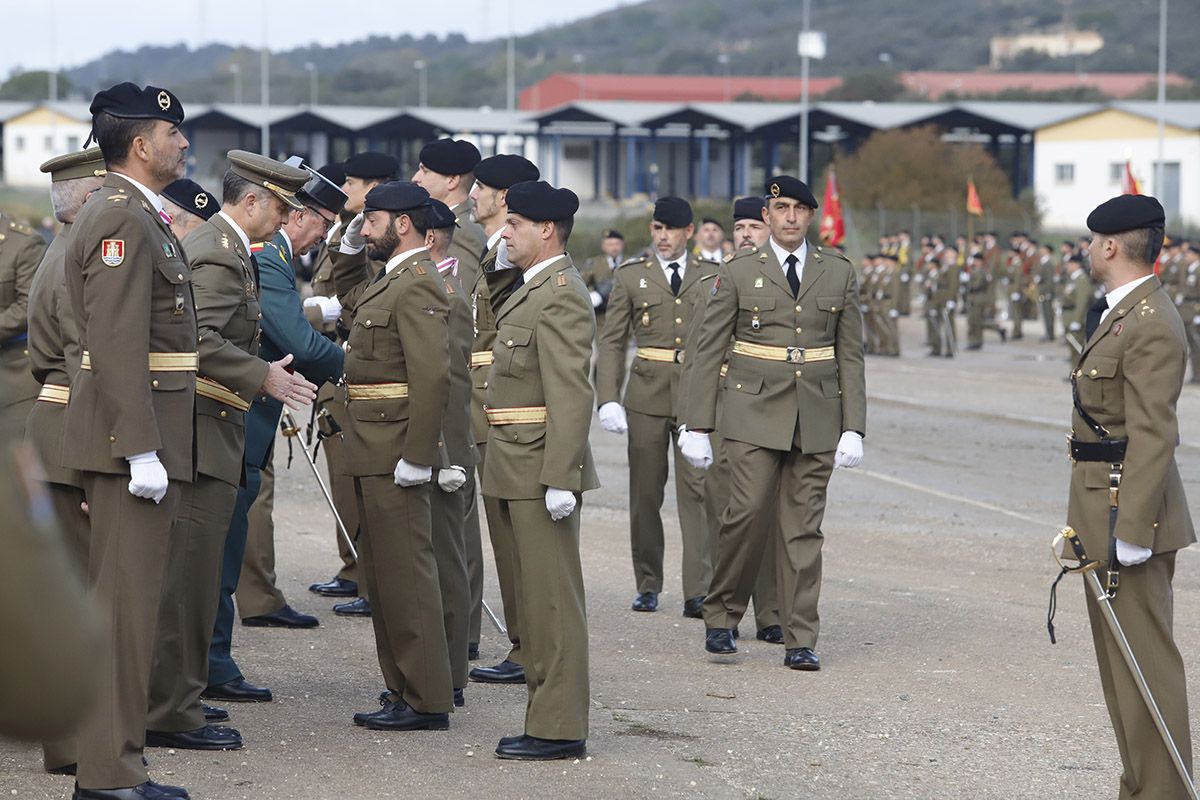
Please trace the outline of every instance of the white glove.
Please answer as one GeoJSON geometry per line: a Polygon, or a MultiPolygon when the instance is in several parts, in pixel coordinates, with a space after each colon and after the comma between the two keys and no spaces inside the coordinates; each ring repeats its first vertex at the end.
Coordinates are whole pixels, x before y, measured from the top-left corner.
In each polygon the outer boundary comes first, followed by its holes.
{"type": "Polygon", "coordinates": [[[1077,321],[1073,321],[1068,325],[1068,330],[1073,332],[1081,330],[1083,326],[1077,321]]]}
{"type": "Polygon", "coordinates": [[[335,321],[340,315],[342,310],[342,306],[336,297],[312,296],[303,301],[303,307],[317,307],[321,309],[323,321],[327,323],[335,321]]]}
{"type": "Polygon", "coordinates": [[[165,496],[168,486],[168,476],[157,455],[156,450],[140,454],[126,457],[130,470],[131,479],[128,486],[128,491],[136,497],[153,500],[156,504],[160,503],[165,496]]]}
{"type": "Polygon", "coordinates": [[[423,466],[410,463],[402,458],[398,462],[394,471],[394,481],[396,485],[403,487],[410,487],[429,482],[432,478],[432,468],[428,466],[423,466]]]}
{"type": "Polygon", "coordinates": [[[628,425],[626,415],[622,406],[616,402],[611,401],[601,405],[597,412],[603,429],[612,433],[623,434],[628,432],[628,425]]]}
{"type": "Polygon", "coordinates": [[[946,311],[952,311],[956,308],[956,303],[953,299],[946,302],[946,311]]]}
{"type": "Polygon", "coordinates": [[[590,298],[594,308],[599,308],[603,302],[603,297],[596,291],[592,290],[589,294],[590,294],[590,298]]]}
{"type": "Polygon", "coordinates": [[[889,318],[895,319],[899,317],[899,312],[895,309],[891,309],[888,313],[889,318]]]}
{"type": "Polygon", "coordinates": [[[464,485],[466,481],[466,472],[464,468],[457,466],[451,466],[447,468],[439,470],[437,481],[440,488],[444,491],[450,493],[456,491],[464,485]]]}
{"type": "Polygon", "coordinates": [[[1200,325],[1200,315],[1198,315],[1193,317],[1192,323],[1195,325],[1200,325]]]}
{"type": "Polygon", "coordinates": [[[364,222],[364,215],[360,212],[351,221],[347,226],[342,236],[340,248],[340,252],[350,254],[354,254],[360,252],[366,244],[365,238],[362,234],[362,230],[364,222]]]}
{"type": "Polygon", "coordinates": [[[567,517],[575,510],[576,502],[574,493],[566,490],[548,487],[545,496],[546,507],[553,521],[558,521],[567,517]]]}
{"type": "Polygon", "coordinates": [[[834,464],[835,468],[856,468],[863,462],[863,438],[855,431],[845,431],[841,436],[835,453],[834,464]]]}
{"type": "Polygon", "coordinates": [[[1019,293],[1015,292],[1013,294],[1012,292],[1010,299],[1015,302],[1019,301],[1021,296],[1019,293]]]}
{"type": "Polygon", "coordinates": [[[713,455],[709,434],[686,430],[679,434],[678,443],[680,451],[686,460],[693,468],[705,470],[713,464],[713,455]]]}
{"type": "Polygon", "coordinates": [[[1138,565],[1146,561],[1153,553],[1151,549],[1132,544],[1118,538],[1116,541],[1116,553],[1118,561],[1125,566],[1133,566],[1138,565]]]}

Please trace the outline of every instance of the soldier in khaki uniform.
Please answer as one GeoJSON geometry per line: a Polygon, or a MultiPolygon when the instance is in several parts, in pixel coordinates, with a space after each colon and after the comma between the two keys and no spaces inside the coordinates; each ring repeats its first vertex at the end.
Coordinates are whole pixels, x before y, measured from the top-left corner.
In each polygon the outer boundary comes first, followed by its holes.
{"type": "MultiPolygon", "coordinates": [[[[338,165],[328,165],[319,171],[333,182],[340,176],[347,199],[338,223],[331,228],[324,247],[316,256],[312,286],[313,295],[305,300],[306,313],[320,312],[320,322],[310,317],[316,327],[340,345],[344,345],[350,330],[348,313],[343,313],[333,281],[333,256],[338,250],[345,225],[362,210],[366,194],[374,187],[397,178],[399,163],[393,156],[377,152],[361,152],[340,165],[341,174],[336,174],[338,165]]],[[[343,467],[343,433],[347,423],[345,388],[327,382],[318,393],[317,421],[325,435],[322,441],[334,504],[349,533],[357,541],[360,529],[353,479],[343,467]]],[[[323,596],[357,598],[334,606],[335,614],[354,616],[369,616],[370,606],[365,581],[361,580],[356,560],[343,541],[334,525],[334,534],[343,567],[331,580],[312,584],[308,589],[323,596]]],[[[384,267],[381,263],[370,262],[371,275],[375,275],[384,267]]]]}
{"type": "Polygon", "coordinates": [[[880,270],[874,295],[876,304],[877,324],[879,328],[879,355],[894,357],[900,356],[898,325],[899,310],[898,305],[900,271],[896,256],[886,254],[881,257],[878,269],[880,270]]]}
{"type": "MultiPolygon", "coordinates": [[[[692,208],[684,199],[664,196],[655,203],[650,229],[655,255],[625,262],[615,273],[606,325],[599,338],[596,377],[600,424],[611,433],[628,433],[631,550],[638,595],[632,605],[634,611],[654,612],[663,586],[664,536],[660,512],[668,473],[668,455],[678,436],[679,377],[684,359],[684,342],[693,315],[701,310],[701,278],[716,272],[718,264],[689,255],[686,247],[694,232],[692,208]],[[627,348],[631,335],[637,348],[626,386],[627,348]]],[[[711,578],[711,530],[704,503],[703,472],[675,459],[675,490],[683,544],[683,616],[699,618],[711,578]]]]}
{"type": "Polygon", "coordinates": [[[1075,254],[1068,258],[1066,266],[1068,270],[1062,298],[1062,321],[1068,346],[1068,356],[1072,362],[1085,344],[1084,335],[1087,311],[1091,304],[1093,291],[1091,278],[1084,269],[1083,259],[1075,254]]]}
{"type": "Polygon", "coordinates": [[[448,305],[443,283],[424,245],[429,227],[429,194],[410,182],[388,182],[373,188],[365,198],[364,215],[348,225],[334,261],[334,280],[340,302],[351,314],[351,329],[345,360],[348,426],[344,431],[345,469],[354,476],[359,512],[363,566],[370,594],[377,652],[387,689],[381,710],[354,715],[355,724],[382,730],[447,729],[453,692],[431,519],[430,495],[433,467],[445,462],[441,435],[450,391],[448,305]],[[384,271],[370,278],[366,245],[371,258],[385,262],[384,271]]]}
{"type": "Polygon", "coordinates": [[[445,138],[426,143],[419,153],[419,166],[411,180],[428,191],[430,196],[446,204],[455,213],[458,229],[448,255],[458,259],[458,276],[465,286],[474,286],[480,274],[480,262],[486,250],[486,239],[483,229],[474,216],[474,202],[470,196],[475,180],[474,171],[481,159],[478,149],[470,142],[445,138]]]}
{"type": "MultiPolygon", "coordinates": [[[[98,146],[50,159],[39,168],[51,176],[51,201],[55,217],[64,226],[47,250],[29,289],[29,339],[30,365],[35,378],[42,386],[29,417],[24,435],[43,465],[45,482],[74,572],[82,576],[88,564],[89,521],[82,505],[85,501],[79,472],[61,466],[63,424],[72,376],[78,372],[80,360],[78,334],[66,289],[64,263],[68,234],[82,204],[101,186],[105,172],[103,157],[98,146]]],[[[71,740],[56,740],[44,742],[44,766],[49,773],[71,768],[77,760],[71,740]]]]}
{"type": "MultiPolygon", "coordinates": [[[[518,155],[500,154],[480,161],[475,170],[476,183],[471,193],[474,214],[486,236],[486,250],[469,302],[472,314],[474,334],[470,364],[472,391],[470,414],[471,429],[478,456],[477,473],[482,483],[488,428],[483,408],[495,337],[494,308],[488,287],[496,288],[497,303],[503,301],[520,272],[500,256],[507,250],[501,237],[507,218],[507,190],[516,183],[540,179],[539,169],[531,162],[518,155]]],[[[503,527],[491,524],[498,512],[495,499],[482,495],[495,562],[507,633],[511,646],[509,654],[494,666],[473,668],[470,673],[471,680],[496,683],[524,683],[524,674],[519,662],[519,628],[518,600],[512,568],[515,546],[511,539],[503,538],[503,527]]],[[[468,566],[471,592],[470,651],[472,660],[478,657],[482,609],[483,567],[474,475],[470,475],[467,524],[468,566]]]]}
{"type": "MultiPolygon", "coordinates": [[[[65,273],[81,351],[81,370],[71,381],[63,438],[62,466],[79,470],[90,512],[91,532],[88,572],[93,604],[112,625],[103,656],[91,662],[98,681],[93,705],[78,729],[77,799],[88,800],[134,797],[161,797],[163,792],[149,780],[142,759],[155,631],[171,536],[183,486],[194,479],[193,436],[198,338],[189,269],[156,194],[184,171],[188,143],[178,128],[184,112],[177,98],[166,90],[123,83],[97,94],[91,103],[93,133],[105,157],[107,173],[103,186],[81,208],[67,243],[65,273]]],[[[187,797],[183,789],[172,789],[169,794],[187,797]]]]}
{"type": "Polygon", "coordinates": [[[712,587],[705,603],[706,649],[718,653],[735,653],[736,610],[753,587],[764,546],[776,546],[786,667],[804,670],[820,669],[815,649],[819,625],[817,609],[821,571],[821,528],[828,481],[834,466],[855,467],[861,462],[866,409],[861,316],[854,267],[839,254],[821,251],[804,237],[818,204],[807,186],[793,177],[783,176],[769,180],[764,217],[772,231],[766,249],[742,252],[720,269],[704,316],[690,386],[688,430],[682,437],[682,453],[696,467],[711,465],[712,453],[707,434],[716,427],[717,395],[722,395],[722,433],[730,462],[731,501],[722,518],[712,587]],[[778,518],[769,532],[756,522],[761,507],[777,502],[778,518]],[[728,348],[730,352],[726,378],[719,374],[728,348]]]}
{"type": "Polygon", "coordinates": [[[588,289],[595,315],[598,335],[603,331],[608,303],[613,287],[614,270],[624,261],[624,238],[622,233],[615,229],[605,229],[601,236],[600,253],[585,260],[579,271],[588,289]]]}
{"type": "Polygon", "coordinates": [[[499,520],[515,543],[514,573],[521,598],[521,656],[529,695],[523,735],[502,738],[495,752],[503,759],[540,760],[581,757],[585,753],[589,712],[588,641],[584,584],[579,554],[582,492],[599,487],[588,441],[593,394],[588,378],[594,336],[592,308],[588,292],[565,250],[579,201],[573,192],[540,182],[518,183],[507,191],[508,221],[504,234],[509,259],[522,271],[516,288],[496,312],[497,332],[486,400],[490,430],[482,491],[498,500],[499,520]]]}
{"type": "Polygon", "coordinates": [[[983,346],[983,337],[988,306],[991,293],[991,277],[986,268],[983,257],[979,254],[972,254],[968,260],[968,275],[965,296],[967,315],[967,350],[980,350],[983,346]]]}
{"type": "Polygon", "coordinates": [[[482,490],[489,428],[484,408],[496,333],[495,315],[497,310],[512,293],[521,274],[507,259],[507,246],[502,238],[508,214],[507,191],[513,184],[539,178],[537,167],[522,157],[505,155],[482,160],[476,169],[484,174],[486,180],[477,179],[472,195],[476,216],[480,221],[487,237],[487,250],[481,262],[481,272],[471,293],[475,332],[472,357],[472,428],[479,454],[479,482],[494,554],[507,631],[511,647],[506,657],[493,666],[475,667],[470,672],[470,679],[479,682],[519,684],[526,681],[520,655],[520,597],[517,590],[514,563],[516,548],[509,529],[498,522],[499,502],[482,490]]]}
{"type": "Polygon", "coordinates": [[[1188,340],[1192,370],[1190,383],[1200,382],[1200,249],[1193,245],[1188,247],[1186,257],[1177,270],[1177,289],[1174,297],[1175,303],[1183,320],[1188,340]]]}
{"type": "MultiPolygon", "coordinates": [[[[1173,607],[1172,583],[1177,551],[1194,543],[1196,539],[1175,455],[1178,444],[1178,423],[1175,411],[1187,367],[1187,342],[1181,319],[1152,269],[1163,239],[1164,211],[1156,199],[1148,196],[1122,195],[1100,205],[1088,217],[1087,226],[1093,233],[1090,252],[1093,275],[1104,284],[1106,295],[1089,308],[1085,347],[1071,376],[1075,397],[1071,449],[1073,461],[1067,523],[1077,531],[1089,558],[1107,562],[1111,539],[1120,565],[1119,591],[1110,603],[1189,772],[1192,753],[1184,663],[1172,637],[1173,607]],[[1110,474],[1120,471],[1116,496],[1112,498],[1110,474]]],[[[1089,591],[1087,604],[1103,690],[1122,761],[1120,797],[1183,798],[1188,796],[1118,648],[1089,591]]]]}
{"type": "Polygon", "coordinates": [[[293,208],[302,207],[295,195],[307,178],[307,172],[247,151],[229,151],[230,164],[223,179],[221,210],[189,235],[184,245],[197,303],[199,366],[196,387],[196,480],[184,488],[168,554],[167,572],[158,622],[146,738],[148,745],[184,749],[238,749],[242,743],[238,731],[207,724],[199,697],[209,684],[209,651],[220,604],[232,602],[222,596],[223,555],[230,546],[226,536],[243,474],[245,413],[260,393],[296,407],[315,398],[316,387],[290,371],[291,355],[270,363],[258,357],[261,313],[258,295],[258,269],[250,251],[250,242],[275,235],[293,208]]]}
{"type": "Polygon", "coordinates": [[[19,438],[23,433],[27,418],[39,391],[38,382],[31,376],[27,332],[28,301],[31,282],[47,248],[44,240],[32,229],[0,213],[0,425],[8,425],[19,438]]]}

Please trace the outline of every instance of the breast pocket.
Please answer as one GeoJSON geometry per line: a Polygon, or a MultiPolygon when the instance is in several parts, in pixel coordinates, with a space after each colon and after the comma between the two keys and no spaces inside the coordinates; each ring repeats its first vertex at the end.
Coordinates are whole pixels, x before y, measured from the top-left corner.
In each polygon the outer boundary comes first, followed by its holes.
{"type": "Polygon", "coordinates": [[[532,329],[506,323],[498,330],[494,350],[494,370],[501,374],[519,378],[524,377],[526,370],[531,358],[530,347],[533,331],[532,329]]]}
{"type": "Polygon", "coordinates": [[[739,337],[748,334],[748,338],[753,340],[767,326],[767,314],[775,309],[775,298],[771,297],[741,296],[739,300],[738,325],[739,337]]]}
{"type": "Polygon", "coordinates": [[[398,340],[391,328],[392,313],[390,309],[375,307],[364,307],[357,310],[350,334],[349,341],[350,348],[357,357],[372,360],[388,360],[400,357],[398,340]]]}
{"type": "Polygon", "coordinates": [[[1119,412],[1123,406],[1123,393],[1117,379],[1120,361],[1118,357],[1090,354],[1081,368],[1081,374],[1077,382],[1081,402],[1087,410],[1100,407],[1111,413],[1119,412]]]}
{"type": "Polygon", "coordinates": [[[633,325],[635,333],[643,330],[650,329],[659,319],[667,314],[662,308],[662,296],[644,292],[635,296],[633,300],[633,325]]]}
{"type": "Polygon", "coordinates": [[[836,330],[839,319],[843,311],[843,297],[817,297],[816,302],[818,310],[824,313],[826,325],[826,335],[832,337],[836,334],[836,330]]]}
{"type": "Polygon", "coordinates": [[[174,322],[180,322],[190,319],[189,310],[191,305],[190,268],[179,258],[164,258],[156,261],[156,270],[170,287],[164,291],[154,290],[152,302],[155,316],[174,322]]]}

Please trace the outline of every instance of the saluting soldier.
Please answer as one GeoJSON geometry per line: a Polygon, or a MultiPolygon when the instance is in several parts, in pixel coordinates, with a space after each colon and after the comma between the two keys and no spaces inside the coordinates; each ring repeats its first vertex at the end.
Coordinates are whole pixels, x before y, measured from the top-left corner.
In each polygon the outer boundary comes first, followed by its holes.
{"type": "Polygon", "coordinates": [[[46,242],[31,228],[0,213],[0,424],[9,425],[18,437],[23,435],[27,418],[39,391],[39,383],[31,376],[27,330],[29,294],[31,282],[47,248],[46,242]]]}
{"type": "Polygon", "coordinates": [[[91,524],[88,569],[93,604],[112,626],[104,657],[91,662],[98,676],[93,706],[78,728],[77,799],[92,800],[133,797],[188,796],[184,789],[149,782],[142,756],[146,728],[148,689],[157,621],[171,538],[183,486],[194,479],[193,436],[198,335],[189,269],[156,194],[185,170],[188,142],[178,128],[185,114],[177,98],[167,90],[124,83],[98,93],[91,103],[92,133],[104,154],[107,174],[103,185],[80,210],[67,243],[65,273],[81,351],[81,370],[72,378],[63,435],[62,466],[80,471],[91,524]]]}
{"type": "Polygon", "coordinates": [[[784,665],[799,670],[819,670],[816,645],[819,626],[818,605],[821,576],[821,528],[828,483],[834,466],[855,467],[861,462],[866,413],[862,325],[854,267],[842,255],[810,245],[805,235],[818,205],[808,186],[794,177],[782,176],[768,180],[764,217],[772,232],[766,249],[742,252],[720,268],[702,323],[691,383],[688,428],[680,449],[695,467],[711,463],[712,453],[707,434],[715,428],[718,393],[722,403],[721,430],[730,461],[731,502],[722,517],[712,587],[704,607],[707,651],[718,653],[736,653],[737,611],[753,587],[764,546],[776,546],[782,623],[787,648],[784,665]],[[776,503],[778,517],[769,531],[756,522],[762,508],[776,503]],[[719,374],[729,349],[728,376],[719,374]]]}
{"type": "Polygon", "coordinates": [[[474,171],[481,159],[478,149],[468,141],[445,138],[426,143],[420,151],[418,168],[410,180],[428,191],[431,197],[445,203],[455,213],[458,229],[448,255],[458,259],[458,274],[464,285],[473,286],[479,275],[481,259],[485,252],[486,235],[474,215],[475,205],[470,196],[475,180],[474,171]]]}
{"type": "MultiPolygon", "coordinates": [[[[692,208],[683,198],[667,197],[657,199],[649,227],[655,254],[626,262],[615,272],[606,325],[599,338],[596,380],[600,423],[608,432],[628,434],[631,549],[637,593],[631,609],[642,612],[656,612],[663,585],[664,536],[661,512],[668,472],[668,455],[678,438],[680,393],[679,378],[685,356],[684,344],[693,314],[702,312],[702,277],[716,273],[718,264],[688,254],[688,243],[694,232],[692,208]],[[635,356],[626,381],[627,346],[631,337],[636,345],[635,356]]],[[[683,616],[700,619],[711,576],[711,538],[717,521],[709,520],[705,509],[702,471],[675,459],[675,490],[683,544],[683,616]]]]}
{"type": "MultiPolygon", "coordinates": [[[[1089,216],[1091,270],[1107,291],[1088,311],[1084,349],[1071,376],[1075,399],[1070,450],[1073,461],[1067,523],[1078,532],[1088,557],[1105,561],[1114,550],[1120,588],[1110,603],[1189,773],[1192,753],[1184,664],[1172,635],[1173,607],[1172,580],[1178,551],[1196,540],[1175,453],[1178,443],[1178,422],[1175,411],[1187,367],[1187,341],[1180,316],[1152,270],[1163,239],[1164,213],[1161,204],[1150,196],[1122,195],[1101,204],[1089,216]]],[[[1172,798],[1189,797],[1091,592],[1086,600],[1105,699],[1117,739],[1123,769],[1119,784],[1121,797],[1172,798]]]]}
{"type": "Polygon", "coordinates": [[[220,201],[192,179],[182,178],[173,182],[163,189],[160,195],[165,210],[171,218],[170,226],[172,231],[181,242],[193,231],[220,211],[220,201]]]}
{"type": "Polygon", "coordinates": [[[184,487],[170,543],[150,688],[146,739],[148,746],[212,750],[237,749],[243,745],[238,730],[207,724],[199,697],[209,684],[210,647],[219,606],[232,602],[223,592],[223,554],[245,542],[228,544],[226,536],[243,473],[245,413],[261,392],[297,408],[303,401],[315,399],[316,387],[290,371],[291,355],[270,363],[258,357],[261,312],[258,300],[257,267],[250,253],[250,242],[276,233],[291,209],[300,205],[294,196],[307,176],[303,171],[247,151],[233,150],[228,153],[230,165],[223,178],[221,211],[190,234],[183,244],[197,302],[199,370],[196,380],[196,479],[184,487]]]}
{"type": "Polygon", "coordinates": [[[351,312],[351,332],[346,348],[345,374],[348,426],[344,432],[345,470],[353,476],[360,511],[362,563],[370,594],[377,653],[387,689],[380,711],[355,714],[354,723],[378,730],[446,730],[452,705],[452,684],[432,529],[430,496],[433,467],[443,463],[442,433],[450,390],[448,308],[444,286],[425,246],[430,207],[428,191],[410,182],[389,182],[373,188],[365,198],[364,217],[348,225],[333,265],[340,303],[351,312]],[[385,262],[384,270],[372,279],[367,263],[369,257],[385,262]]]}
{"type": "MultiPolygon", "coordinates": [[[[507,190],[516,183],[540,179],[538,167],[524,157],[512,154],[499,154],[480,161],[475,170],[475,185],[471,192],[474,215],[488,237],[479,275],[472,287],[469,303],[472,314],[474,335],[470,360],[471,391],[470,422],[477,455],[477,473],[468,474],[467,552],[471,597],[470,643],[468,650],[471,660],[478,658],[482,608],[483,569],[475,475],[482,481],[488,429],[484,412],[484,401],[495,336],[494,309],[489,290],[493,285],[497,292],[497,302],[501,302],[520,272],[508,262],[502,235],[507,216],[507,190]]],[[[482,495],[495,562],[507,632],[511,646],[509,654],[494,666],[473,668],[469,674],[472,681],[498,683],[523,683],[524,677],[518,658],[520,628],[517,597],[512,569],[514,542],[503,537],[503,528],[492,523],[498,513],[496,500],[482,495]]]]}
{"type": "Polygon", "coordinates": [[[490,430],[482,491],[498,500],[499,520],[515,543],[514,573],[521,598],[521,660],[529,693],[523,735],[501,738],[495,753],[502,758],[526,760],[577,758],[585,755],[589,708],[588,641],[584,584],[579,554],[582,492],[599,487],[588,441],[593,393],[588,377],[594,336],[592,309],[588,291],[565,251],[579,202],[575,194],[540,181],[515,184],[507,193],[508,215],[504,236],[508,257],[521,271],[516,288],[496,312],[497,333],[486,401],[490,430]]]}
{"type": "Polygon", "coordinates": [[[608,303],[613,287],[613,272],[624,260],[624,236],[618,229],[610,228],[602,232],[600,246],[601,253],[585,260],[579,271],[588,288],[596,319],[597,334],[603,331],[608,303]]]}
{"type": "MultiPolygon", "coordinates": [[[[335,184],[337,176],[343,178],[342,188],[347,197],[343,210],[316,258],[312,288],[314,295],[304,300],[307,315],[317,308],[322,314],[319,329],[339,345],[344,345],[350,330],[348,311],[344,313],[333,281],[333,257],[338,251],[345,227],[353,217],[362,211],[366,194],[377,185],[397,179],[399,163],[392,155],[368,151],[355,154],[340,165],[340,175],[337,165],[327,165],[319,170],[335,184]]],[[[344,387],[330,382],[322,386],[318,394],[316,420],[323,434],[322,441],[334,504],[347,530],[356,541],[361,531],[353,480],[343,466],[343,432],[348,422],[344,387]]],[[[352,599],[334,606],[335,613],[344,616],[370,616],[370,608],[367,590],[354,556],[343,541],[335,523],[333,531],[343,566],[331,580],[310,585],[309,590],[320,595],[352,599]]],[[[382,270],[383,263],[369,262],[372,276],[382,270]]]]}

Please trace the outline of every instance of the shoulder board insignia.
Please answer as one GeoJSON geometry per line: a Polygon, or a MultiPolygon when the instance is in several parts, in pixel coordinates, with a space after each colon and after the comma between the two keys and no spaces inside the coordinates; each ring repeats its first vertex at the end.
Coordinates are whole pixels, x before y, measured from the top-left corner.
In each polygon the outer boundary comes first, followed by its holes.
{"type": "Polygon", "coordinates": [[[641,257],[636,257],[625,261],[621,263],[617,266],[617,269],[627,266],[639,263],[645,262],[647,258],[641,257]]]}
{"type": "Polygon", "coordinates": [[[221,235],[221,245],[225,250],[230,248],[229,238],[225,235],[221,235]]]}
{"type": "Polygon", "coordinates": [[[125,195],[116,194],[118,195],[111,195],[107,197],[107,200],[112,201],[127,201],[129,198],[125,195]]]}
{"type": "Polygon", "coordinates": [[[736,254],[732,253],[725,256],[723,260],[724,263],[728,263],[732,261],[736,256],[736,254]]]}
{"type": "Polygon", "coordinates": [[[711,273],[706,275],[702,275],[699,279],[701,282],[718,277],[717,273],[711,273]]]}
{"type": "Polygon", "coordinates": [[[427,271],[424,267],[419,264],[415,264],[413,270],[415,274],[422,276],[426,275],[427,271]]]}
{"type": "Polygon", "coordinates": [[[762,260],[766,260],[768,255],[764,252],[763,252],[759,254],[759,259],[762,260]]]}
{"type": "Polygon", "coordinates": [[[560,287],[564,287],[568,285],[568,280],[567,276],[563,273],[559,273],[556,277],[556,286],[560,287]]]}
{"type": "Polygon", "coordinates": [[[0,241],[4,241],[6,237],[6,235],[1,233],[0,234],[0,241]]]}

